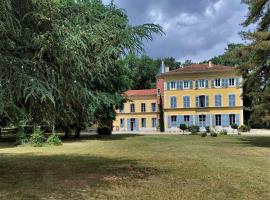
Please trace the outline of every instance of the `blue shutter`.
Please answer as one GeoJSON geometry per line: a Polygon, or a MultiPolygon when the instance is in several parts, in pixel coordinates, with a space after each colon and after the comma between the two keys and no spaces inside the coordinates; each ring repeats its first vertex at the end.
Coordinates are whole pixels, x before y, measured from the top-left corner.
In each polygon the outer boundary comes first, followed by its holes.
{"type": "Polygon", "coordinates": [[[198,89],[198,81],[197,79],[195,83],[196,85],[196,89],[198,89]]]}
{"type": "Polygon", "coordinates": [[[223,121],[222,126],[228,127],[230,125],[229,120],[229,115],[228,114],[224,114],[223,116],[222,114],[222,123],[223,121]]]}
{"type": "Polygon", "coordinates": [[[170,108],[173,108],[174,103],[173,100],[174,102],[174,97],[170,97],[170,108]]]}
{"type": "Polygon", "coordinates": [[[135,122],[134,127],[135,125],[134,130],[138,131],[139,130],[139,126],[138,119],[135,119],[135,122]]]}
{"type": "Polygon", "coordinates": [[[125,128],[125,119],[123,119],[123,125],[121,125],[122,127],[120,128],[125,128]]]}
{"type": "Polygon", "coordinates": [[[214,128],[216,125],[216,115],[212,115],[212,127],[214,128]]]}
{"type": "Polygon", "coordinates": [[[206,107],[209,107],[209,96],[208,95],[204,98],[206,98],[206,107]]]}
{"type": "Polygon", "coordinates": [[[177,89],[180,90],[181,88],[180,81],[177,81],[177,89]]]}
{"type": "Polygon", "coordinates": [[[193,115],[190,115],[189,118],[190,118],[189,125],[190,126],[194,125],[193,124],[193,115]]]}
{"type": "Polygon", "coordinates": [[[190,89],[193,89],[193,82],[194,81],[190,80],[190,89]]]}
{"type": "Polygon", "coordinates": [[[199,115],[195,115],[195,125],[198,126],[199,126],[199,115]]]}
{"type": "Polygon", "coordinates": [[[210,127],[210,115],[208,115],[210,114],[206,115],[206,126],[210,127]]]}
{"type": "Polygon", "coordinates": [[[182,91],[183,87],[183,81],[180,81],[180,88],[182,91]]]}
{"type": "Polygon", "coordinates": [[[222,96],[220,95],[215,95],[215,106],[217,107],[221,107],[222,105],[222,96]]]}
{"type": "Polygon", "coordinates": [[[222,95],[219,95],[219,106],[222,107],[222,95]]]}
{"type": "Polygon", "coordinates": [[[222,79],[222,87],[227,88],[228,86],[228,79],[222,79]]]}
{"type": "Polygon", "coordinates": [[[228,99],[229,97],[228,101],[229,99],[229,106],[236,106],[236,96],[233,94],[232,94],[230,95],[229,95],[228,99]]]}
{"type": "Polygon", "coordinates": [[[240,125],[240,116],[241,115],[237,114],[235,116],[235,121],[238,126],[240,125]]]}
{"type": "Polygon", "coordinates": [[[215,107],[218,107],[218,95],[215,95],[215,107]]]}
{"type": "Polygon", "coordinates": [[[167,82],[167,90],[170,90],[170,82],[167,82]]]}
{"type": "Polygon", "coordinates": [[[199,105],[199,96],[196,96],[196,106],[198,109],[199,105]]]}
{"type": "Polygon", "coordinates": [[[238,78],[234,79],[236,80],[236,86],[240,86],[240,79],[238,78]]]}
{"type": "Polygon", "coordinates": [[[226,116],[227,115],[223,114],[221,116],[221,123],[222,127],[226,126],[226,118],[225,120],[226,116]]]}
{"type": "Polygon", "coordinates": [[[171,117],[172,116],[168,115],[168,128],[171,128],[171,117]]]}
{"type": "Polygon", "coordinates": [[[177,98],[175,96],[174,101],[174,108],[177,108],[177,98]]]}
{"type": "Polygon", "coordinates": [[[208,80],[205,80],[205,87],[208,88],[208,80]]]}
{"type": "Polygon", "coordinates": [[[190,96],[187,96],[187,108],[190,108],[190,96]]]}
{"type": "Polygon", "coordinates": [[[131,131],[131,122],[130,121],[132,120],[128,119],[127,122],[128,131],[131,131]]]}

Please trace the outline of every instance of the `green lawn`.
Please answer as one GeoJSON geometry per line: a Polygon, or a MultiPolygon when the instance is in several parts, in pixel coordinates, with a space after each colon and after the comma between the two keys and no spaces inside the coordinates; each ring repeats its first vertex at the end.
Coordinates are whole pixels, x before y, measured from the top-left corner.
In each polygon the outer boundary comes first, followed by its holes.
{"type": "Polygon", "coordinates": [[[86,140],[66,141],[63,146],[35,148],[28,146],[15,147],[5,143],[0,143],[0,199],[11,200],[16,199],[20,200],[45,199],[75,199],[146,199],[165,200],[186,199],[190,200],[197,199],[215,200],[222,199],[264,199],[270,199],[270,137],[224,136],[203,138],[199,136],[183,136],[177,135],[155,136],[120,135],[107,137],[100,139],[94,138],[86,140]]]}

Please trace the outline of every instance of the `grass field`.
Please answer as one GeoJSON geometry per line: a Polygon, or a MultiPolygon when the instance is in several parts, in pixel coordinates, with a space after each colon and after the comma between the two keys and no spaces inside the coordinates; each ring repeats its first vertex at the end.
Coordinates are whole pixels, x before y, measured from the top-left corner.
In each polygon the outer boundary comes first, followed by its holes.
{"type": "Polygon", "coordinates": [[[154,136],[119,135],[103,138],[91,138],[86,140],[66,141],[63,146],[35,148],[28,146],[15,147],[10,144],[0,142],[0,199],[10,200],[61,199],[130,199],[146,199],[165,200],[186,199],[190,200],[199,199],[215,200],[222,199],[235,199],[239,200],[252,199],[270,199],[270,137],[226,136],[203,138],[199,136],[182,136],[178,135],[154,136]]]}

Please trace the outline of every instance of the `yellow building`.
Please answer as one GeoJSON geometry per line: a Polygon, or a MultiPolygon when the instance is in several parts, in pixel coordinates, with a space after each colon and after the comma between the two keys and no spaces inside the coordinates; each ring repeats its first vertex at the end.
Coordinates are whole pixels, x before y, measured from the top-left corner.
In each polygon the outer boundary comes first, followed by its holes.
{"type": "Polygon", "coordinates": [[[158,76],[164,79],[165,88],[164,95],[165,128],[167,131],[175,129],[179,129],[179,125],[184,123],[188,125],[196,125],[200,127],[208,127],[213,128],[217,127],[230,128],[231,124],[243,125],[243,102],[241,97],[242,93],[241,83],[242,79],[235,67],[213,65],[210,63],[208,64],[194,64],[190,66],[174,70],[160,75],[158,76]]]}
{"type": "Polygon", "coordinates": [[[148,89],[146,90],[128,90],[125,94],[129,101],[126,102],[120,110],[117,110],[117,115],[116,119],[113,124],[114,128],[114,131],[156,131],[158,124],[158,115],[157,98],[156,89],[148,89]]]}
{"type": "Polygon", "coordinates": [[[205,127],[225,129],[230,129],[231,124],[243,125],[244,121],[243,116],[243,107],[241,82],[242,78],[235,67],[212,65],[211,62],[208,64],[196,64],[171,71],[166,70],[163,63],[160,73],[157,77],[157,89],[149,90],[132,90],[125,92],[130,101],[126,103],[122,109],[118,111],[114,126],[114,131],[152,131],[157,130],[159,118],[158,105],[160,99],[158,95],[161,95],[163,100],[165,131],[179,131],[179,124],[196,125],[200,127],[205,127]]]}

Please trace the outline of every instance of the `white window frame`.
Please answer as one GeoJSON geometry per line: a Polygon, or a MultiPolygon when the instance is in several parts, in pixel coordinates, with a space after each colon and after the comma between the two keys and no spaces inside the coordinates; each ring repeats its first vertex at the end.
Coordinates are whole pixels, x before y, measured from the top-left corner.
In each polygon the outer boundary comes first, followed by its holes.
{"type": "Polygon", "coordinates": [[[152,128],[156,128],[157,126],[157,118],[152,118],[151,122],[152,122],[151,126],[152,124],[152,128]],[[155,126],[153,126],[153,122],[155,121],[155,126]]]}
{"type": "Polygon", "coordinates": [[[214,79],[214,87],[217,88],[221,88],[222,86],[222,81],[219,77],[218,79],[214,79]],[[217,81],[219,81],[219,86],[217,85],[217,81]]]}
{"type": "Polygon", "coordinates": [[[141,128],[146,128],[147,124],[146,123],[146,118],[141,118],[141,128]],[[144,124],[143,122],[144,120],[144,124]],[[143,125],[144,125],[144,126],[143,127],[143,125]]]}
{"type": "Polygon", "coordinates": [[[183,83],[183,89],[190,89],[190,81],[188,80],[184,80],[183,83]],[[187,85],[184,84],[188,83],[187,84],[187,85]]]}
{"type": "Polygon", "coordinates": [[[198,96],[199,98],[199,108],[207,108],[206,103],[206,96],[208,95],[200,95],[198,96]],[[204,98],[204,107],[201,107],[200,101],[200,97],[203,96],[204,98]]]}
{"type": "Polygon", "coordinates": [[[220,114],[215,114],[215,126],[222,126],[222,115],[220,114]],[[221,117],[220,118],[218,121],[217,116],[221,117]],[[220,123],[217,123],[218,122],[220,123]]]}
{"type": "Polygon", "coordinates": [[[122,118],[120,120],[120,128],[124,128],[125,127],[125,123],[121,123],[126,121],[124,120],[126,119],[122,118]],[[123,126],[122,127],[122,125],[123,125],[123,126]]]}
{"type": "Polygon", "coordinates": [[[183,108],[190,108],[191,101],[191,97],[189,96],[183,96],[183,108]],[[186,104],[185,99],[185,97],[188,97],[189,99],[189,103],[188,101],[189,105],[188,107],[185,107],[185,102],[186,104]]]}
{"type": "Polygon", "coordinates": [[[176,84],[177,86],[176,81],[171,81],[170,84],[170,89],[172,90],[176,90],[176,84]]]}
{"type": "Polygon", "coordinates": [[[198,79],[198,88],[205,88],[206,87],[205,80],[204,79],[200,79],[199,81],[198,79]],[[202,85],[203,85],[203,86],[202,87],[202,85]]]}
{"type": "Polygon", "coordinates": [[[236,78],[228,78],[228,87],[235,87],[236,85],[236,78]],[[229,84],[231,83],[231,80],[233,80],[233,85],[229,84]]]}
{"type": "Polygon", "coordinates": [[[184,115],[184,122],[187,126],[190,122],[190,116],[188,115],[184,115]],[[189,118],[188,119],[188,120],[185,119],[189,118]]]}
{"type": "Polygon", "coordinates": [[[171,126],[173,127],[177,126],[177,117],[178,116],[174,115],[172,116],[171,116],[171,126]],[[175,121],[172,120],[174,117],[175,119],[175,121]]]}
{"type": "Polygon", "coordinates": [[[131,104],[130,105],[130,112],[133,113],[135,112],[135,104],[133,103],[131,104]],[[133,106],[132,107],[132,105],[133,105],[133,106]],[[132,108],[133,108],[133,109],[132,110],[132,108]]]}
{"type": "Polygon", "coordinates": [[[236,114],[229,114],[229,124],[231,125],[236,123],[236,114]],[[233,117],[234,120],[231,121],[231,117],[233,117]],[[231,123],[232,122],[234,123],[231,123]]]}
{"type": "Polygon", "coordinates": [[[157,104],[155,103],[151,103],[151,112],[156,112],[157,110],[157,104]],[[153,108],[153,104],[154,106],[154,111],[153,108]]]}
{"type": "Polygon", "coordinates": [[[144,113],[146,112],[146,104],[145,103],[141,103],[141,112],[144,113]]]}

